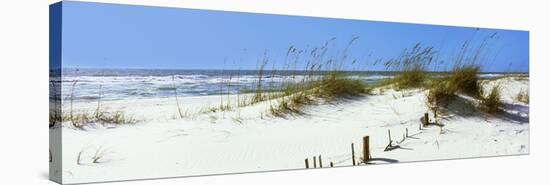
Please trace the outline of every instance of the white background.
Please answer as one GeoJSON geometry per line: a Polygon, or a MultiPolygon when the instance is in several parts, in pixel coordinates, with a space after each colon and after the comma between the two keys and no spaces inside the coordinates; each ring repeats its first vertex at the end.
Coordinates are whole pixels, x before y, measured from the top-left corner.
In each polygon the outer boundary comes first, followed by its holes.
{"type": "MultiPolygon", "coordinates": [[[[549,183],[548,175],[550,122],[549,93],[550,31],[549,26],[550,8],[546,1],[517,0],[513,1],[503,0],[496,1],[456,0],[451,1],[435,0],[389,0],[385,1],[345,0],[322,1],[318,0],[241,0],[237,1],[193,0],[105,0],[101,2],[112,2],[208,9],[343,18],[480,27],[530,30],[531,112],[531,129],[530,155],[523,156],[441,161],[397,164],[312,170],[305,170],[199,177],[113,183],[134,185],[157,184],[274,184],[436,184],[440,185],[459,184],[522,184],[549,183]]],[[[47,180],[48,168],[48,134],[47,130],[48,112],[48,5],[54,0],[11,0],[0,3],[0,180],[0,184],[55,184],[47,180]]]]}

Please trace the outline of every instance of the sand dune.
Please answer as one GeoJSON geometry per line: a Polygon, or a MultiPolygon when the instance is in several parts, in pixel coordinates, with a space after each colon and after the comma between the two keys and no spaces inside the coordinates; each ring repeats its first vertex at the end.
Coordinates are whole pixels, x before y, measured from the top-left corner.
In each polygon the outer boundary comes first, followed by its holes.
{"type": "MultiPolygon", "coordinates": [[[[221,96],[179,97],[182,108],[194,116],[179,119],[174,97],[108,101],[101,103],[105,110],[121,110],[141,121],[134,125],[113,126],[105,125],[88,125],[84,131],[74,129],[69,126],[63,126],[63,183],[74,183],[94,181],[108,181],[140,178],[152,178],[292,169],[304,169],[304,158],[321,155],[325,168],[331,161],[336,166],[348,166],[352,164],[350,144],[355,143],[356,160],[360,161],[362,136],[370,136],[371,157],[385,159],[371,162],[375,163],[402,162],[504,155],[529,154],[529,105],[515,101],[515,96],[523,89],[529,90],[529,81],[512,78],[484,81],[484,88],[488,89],[497,84],[503,87],[503,101],[506,111],[500,116],[485,115],[460,104],[455,105],[456,112],[452,111],[439,118],[444,127],[432,126],[419,130],[420,118],[428,110],[425,99],[427,91],[421,90],[396,91],[389,89],[374,95],[306,106],[303,115],[290,115],[285,118],[270,116],[268,109],[271,102],[268,101],[226,112],[215,112],[195,114],[206,107],[219,105],[221,96]],[[399,143],[399,148],[389,151],[384,151],[388,141],[388,130],[391,130],[391,139],[399,143]],[[407,128],[410,137],[401,140],[407,128]]],[[[86,103],[75,103],[74,108],[77,112],[90,105],[86,103]]],[[[230,101],[236,101],[237,96],[231,96],[230,101]]]]}

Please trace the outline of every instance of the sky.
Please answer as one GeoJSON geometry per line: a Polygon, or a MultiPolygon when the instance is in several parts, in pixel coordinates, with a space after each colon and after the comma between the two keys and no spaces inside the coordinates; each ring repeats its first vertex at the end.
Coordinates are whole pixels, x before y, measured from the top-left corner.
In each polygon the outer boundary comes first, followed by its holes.
{"type": "Polygon", "coordinates": [[[494,37],[489,39],[481,66],[483,72],[529,72],[529,33],[525,31],[426,25],[309,17],[189,9],[63,1],[62,26],[62,66],[69,68],[132,68],[157,69],[256,69],[260,60],[266,55],[271,65],[281,66],[290,46],[309,51],[330,41],[329,56],[340,56],[353,38],[357,38],[346,52],[349,60],[357,59],[360,67],[345,66],[347,70],[386,70],[382,63],[374,64],[375,59],[386,60],[398,57],[404,50],[420,43],[424,46],[433,46],[438,52],[437,59],[441,66],[431,66],[429,70],[436,71],[445,70],[453,61],[463,43],[468,40],[472,46],[477,46],[485,39],[496,33],[494,37]]]}

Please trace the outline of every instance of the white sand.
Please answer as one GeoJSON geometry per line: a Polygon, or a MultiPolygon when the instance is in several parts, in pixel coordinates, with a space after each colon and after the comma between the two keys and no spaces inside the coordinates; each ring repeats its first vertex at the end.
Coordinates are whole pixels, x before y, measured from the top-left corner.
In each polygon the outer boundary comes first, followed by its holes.
{"type": "MultiPolygon", "coordinates": [[[[373,95],[358,99],[329,104],[312,105],[305,108],[305,116],[290,116],[285,119],[269,116],[267,102],[225,113],[215,113],[203,114],[192,118],[172,119],[178,115],[174,98],[145,99],[103,102],[102,105],[105,110],[120,110],[142,121],[135,125],[87,127],[86,131],[76,130],[67,126],[63,127],[63,183],[73,183],[200,175],[305,168],[304,159],[309,156],[311,162],[313,155],[322,155],[323,166],[328,166],[331,161],[337,166],[351,166],[351,143],[355,143],[357,161],[361,155],[362,136],[371,136],[371,157],[397,160],[401,162],[490,156],[529,154],[529,140],[528,105],[514,101],[515,97],[520,90],[528,90],[530,81],[506,78],[485,83],[487,90],[500,82],[503,89],[503,101],[508,104],[506,114],[498,117],[487,116],[456,104],[456,114],[473,114],[469,116],[450,114],[440,121],[445,125],[442,129],[434,125],[419,131],[420,117],[428,110],[425,101],[426,91],[397,92],[386,89],[382,95],[373,95]],[[411,136],[398,145],[402,147],[385,153],[384,149],[388,142],[387,129],[391,130],[393,140],[400,141],[407,127],[411,136]],[[97,163],[92,163],[92,157],[99,148],[103,153],[97,163]],[[78,155],[81,150],[81,165],[77,164],[78,155]]],[[[183,109],[193,113],[205,107],[220,105],[220,95],[199,97],[179,98],[183,109]]],[[[84,107],[93,107],[88,111],[93,111],[97,103],[77,103],[73,106],[78,110],[84,107]]],[[[385,161],[373,161],[373,163],[385,163],[385,161]]]]}

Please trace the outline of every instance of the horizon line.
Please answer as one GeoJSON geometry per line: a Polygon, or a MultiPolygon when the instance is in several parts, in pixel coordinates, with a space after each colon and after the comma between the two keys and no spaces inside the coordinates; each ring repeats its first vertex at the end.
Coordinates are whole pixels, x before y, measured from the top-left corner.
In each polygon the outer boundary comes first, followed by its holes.
{"type": "MultiPolygon", "coordinates": [[[[181,70],[194,71],[192,70],[199,71],[256,71],[259,69],[221,69],[187,68],[142,68],[126,67],[128,68],[116,67],[103,68],[97,67],[61,67],[62,70],[66,69],[73,70],[181,70]]],[[[336,70],[342,72],[395,72],[393,73],[400,72],[404,71],[381,70],[336,70]]],[[[530,71],[480,71],[480,73],[522,73],[522,74],[526,73],[530,73],[530,71]]],[[[268,69],[263,69],[263,71],[291,71],[302,72],[306,72],[309,70],[290,70],[268,69]]],[[[424,72],[433,73],[443,73],[452,72],[452,70],[446,71],[432,71],[428,70],[424,72]]],[[[314,72],[330,72],[335,70],[318,70],[314,72]]]]}

